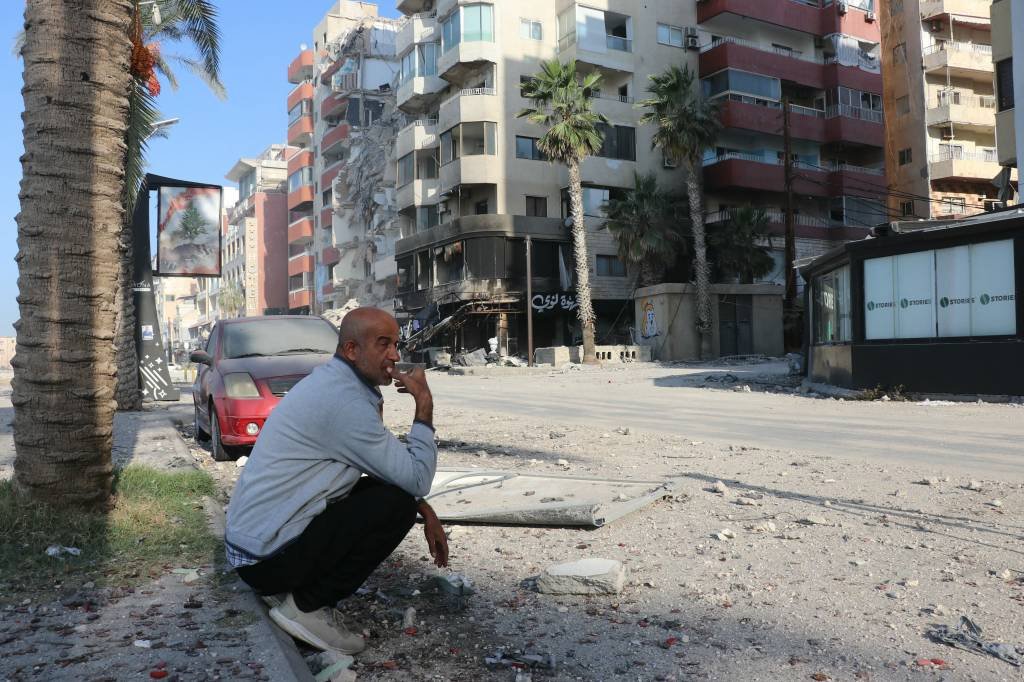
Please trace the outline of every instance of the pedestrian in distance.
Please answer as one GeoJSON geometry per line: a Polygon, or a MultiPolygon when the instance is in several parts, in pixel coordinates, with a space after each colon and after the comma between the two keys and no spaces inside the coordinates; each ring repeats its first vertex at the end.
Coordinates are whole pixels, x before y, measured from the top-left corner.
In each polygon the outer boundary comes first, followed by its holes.
{"type": "Polygon", "coordinates": [[[290,635],[316,648],[354,654],[366,648],[364,638],[347,625],[335,607],[339,601],[353,594],[403,540],[420,514],[429,550],[439,568],[448,565],[447,538],[436,514],[422,498],[429,493],[438,460],[434,436],[432,396],[423,369],[397,370],[399,326],[391,315],[379,309],[364,307],[349,312],[341,322],[336,356],[294,386],[271,413],[241,474],[229,504],[225,537],[227,558],[240,577],[271,605],[270,617],[290,635]],[[379,387],[392,384],[415,400],[415,415],[405,444],[383,425],[383,397],[379,387]]]}

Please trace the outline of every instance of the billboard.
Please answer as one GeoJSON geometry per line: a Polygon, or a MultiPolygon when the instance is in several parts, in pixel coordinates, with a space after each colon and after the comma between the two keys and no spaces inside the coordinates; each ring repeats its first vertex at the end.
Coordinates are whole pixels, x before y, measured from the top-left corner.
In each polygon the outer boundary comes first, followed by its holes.
{"type": "Polygon", "coordinates": [[[221,276],[221,229],[222,199],[220,187],[192,187],[160,186],[158,195],[157,260],[157,276],[217,277],[221,276]]]}

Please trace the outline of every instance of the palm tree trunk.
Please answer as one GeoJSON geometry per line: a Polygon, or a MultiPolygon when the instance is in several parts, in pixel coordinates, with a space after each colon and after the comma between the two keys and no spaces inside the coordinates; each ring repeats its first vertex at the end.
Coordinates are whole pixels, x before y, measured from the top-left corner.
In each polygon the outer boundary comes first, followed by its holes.
{"type": "Polygon", "coordinates": [[[124,216],[121,201],[131,46],[128,31],[133,4],[130,0],[28,0],[25,10],[23,148],[18,228],[19,310],[13,389],[16,490],[37,499],[67,506],[104,506],[109,499],[112,476],[111,450],[116,365],[112,351],[116,318],[114,285],[119,280],[118,241],[124,216]]]}
{"type": "Polygon", "coordinates": [[[712,354],[712,314],[709,288],[710,284],[709,265],[707,261],[706,244],[700,176],[700,168],[691,162],[688,169],[687,186],[694,246],[694,264],[696,287],[697,330],[700,337],[700,359],[709,359],[712,354]]]}
{"type": "Polygon", "coordinates": [[[127,212],[121,237],[118,254],[120,271],[116,295],[115,308],[117,312],[116,332],[114,350],[117,366],[117,382],[115,395],[118,411],[138,411],[142,409],[142,394],[139,387],[138,360],[135,335],[135,311],[133,289],[134,256],[133,251],[133,227],[131,223],[131,212],[127,212]]]}
{"type": "Polygon", "coordinates": [[[577,314],[582,327],[583,345],[583,364],[597,364],[595,341],[595,317],[593,309],[589,279],[589,257],[586,240],[586,231],[583,211],[581,178],[579,162],[568,163],[569,177],[569,188],[573,225],[572,230],[576,275],[576,285],[579,303],[577,314]]]}

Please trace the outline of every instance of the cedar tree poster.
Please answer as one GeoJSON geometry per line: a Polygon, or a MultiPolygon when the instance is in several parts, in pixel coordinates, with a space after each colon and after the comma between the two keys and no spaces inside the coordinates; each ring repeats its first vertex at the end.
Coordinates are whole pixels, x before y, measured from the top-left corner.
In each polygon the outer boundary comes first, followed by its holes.
{"type": "Polygon", "coordinates": [[[157,253],[157,274],[161,276],[208,276],[219,277],[221,273],[221,187],[188,188],[164,186],[159,189],[157,253]]]}

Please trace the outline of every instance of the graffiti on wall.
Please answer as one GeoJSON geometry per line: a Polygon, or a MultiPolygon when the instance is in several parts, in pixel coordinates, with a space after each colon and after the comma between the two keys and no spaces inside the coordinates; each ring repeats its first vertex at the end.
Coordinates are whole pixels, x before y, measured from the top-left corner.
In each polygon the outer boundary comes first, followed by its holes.
{"type": "Polygon", "coordinates": [[[646,339],[655,337],[659,335],[657,320],[654,306],[651,301],[645,301],[642,306],[643,313],[641,323],[641,336],[646,339]]]}

